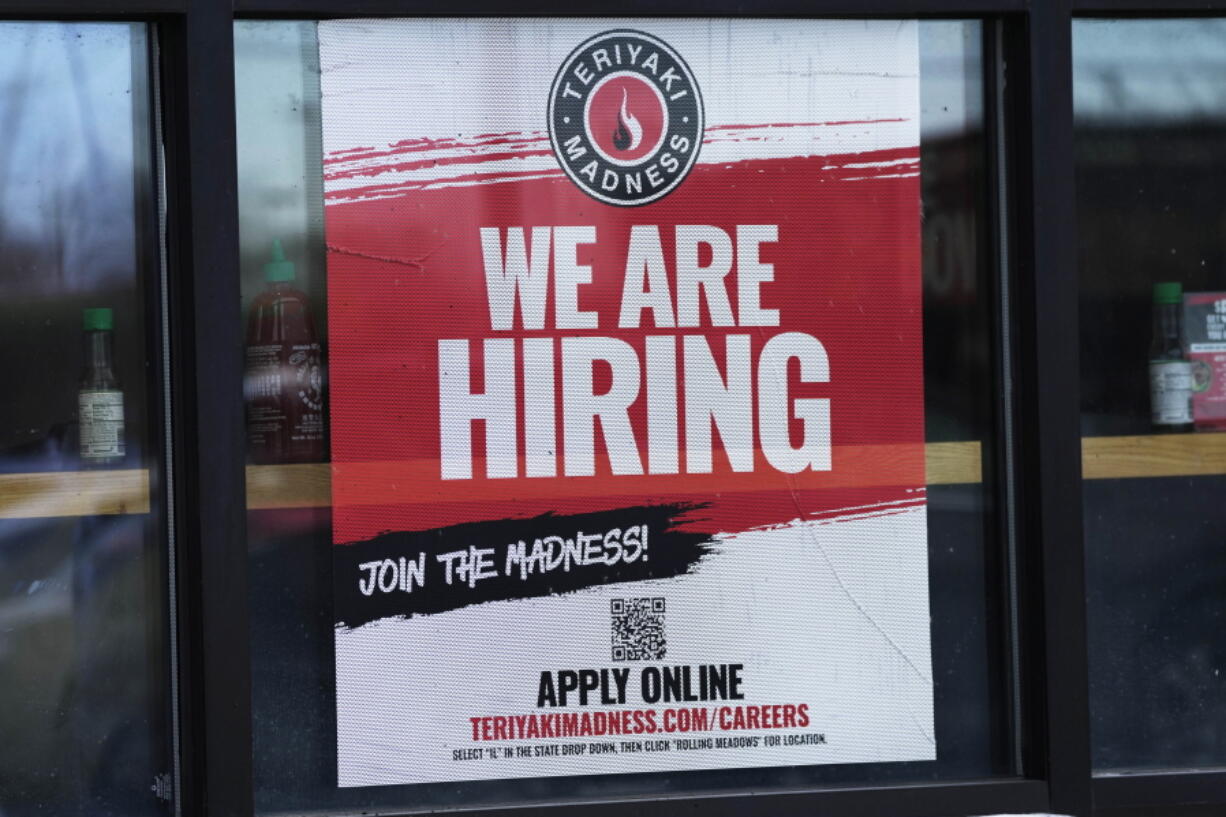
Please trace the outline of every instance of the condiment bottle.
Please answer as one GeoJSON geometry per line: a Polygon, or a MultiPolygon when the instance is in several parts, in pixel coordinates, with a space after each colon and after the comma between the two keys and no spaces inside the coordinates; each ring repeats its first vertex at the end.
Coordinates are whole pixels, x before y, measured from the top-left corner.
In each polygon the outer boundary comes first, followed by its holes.
{"type": "Polygon", "coordinates": [[[291,285],[296,277],[294,263],[286,259],[280,240],[273,242],[271,259],[263,267],[266,289],[253,300],[247,323],[244,395],[246,404],[249,458],[256,463],[267,464],[321,461],[326,458],[324,423],[324,394],[321,350],[312,319],[308,296],[291,285]]]}
{"type": "Polygon", "coordinates": [[[1189,431],[1193,428],[1192,405],[1193,381],[1193,364],[1187,359],[1183,346],[1182,317],[1182,285],[1177,282],[1164,282],[1153,285],[1153,331],[1149,355],[1149,367],[1152,423],[1156,431],[1189,431]]]}
{"type": "Polygon", "coordinates": [[[82,464],[87,467],[111,466],[122,462],[125,452],[124,399],[114,368],[113,313],[110,308],[88,308],[83,311],[84,359],[78,394],[79,450],[82,464]]]}

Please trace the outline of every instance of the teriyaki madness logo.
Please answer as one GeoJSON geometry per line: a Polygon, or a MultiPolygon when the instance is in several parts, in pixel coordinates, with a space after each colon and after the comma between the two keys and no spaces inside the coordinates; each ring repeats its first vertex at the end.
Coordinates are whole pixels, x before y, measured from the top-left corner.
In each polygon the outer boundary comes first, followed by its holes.
{"type": "Polygon", "coordinates": [[[549,99],[549,130],[553,150],[566,174],[587,194],[610,205],[635,206],[658,200],[679,186],[697,159],[703,135],[703,108],[699,90],[689,67],[671,47],[656,37],[637,31],[619,30],[601,33],[578,46],[562,64],[554,80],[549,99]]]}

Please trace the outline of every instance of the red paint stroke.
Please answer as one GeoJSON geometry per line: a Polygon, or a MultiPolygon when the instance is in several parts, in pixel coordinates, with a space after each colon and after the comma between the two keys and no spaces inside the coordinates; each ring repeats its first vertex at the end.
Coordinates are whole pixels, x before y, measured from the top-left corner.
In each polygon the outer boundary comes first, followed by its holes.
{"type": "Polygon", "coordinates": [[[339,200],[343,202],[382,198],[422,190],[461,185],[476,185],[482,183],[509,182],[519,181],[528,178],[560,178],[564,175],[560,169],[543,169],[539,170],[513,171],[481,173],[392,184],[381,185],[332,191],[325,194],[325,200],[339,200]]]}
{"type": "Polygon", "coordinates": [[[899,123],[909,121],[905,118],[886,118],[884,119],[849,120],[821,122],[812,122],[790,123],[786,122],[774,123],[734,124],[708,126],[705,130],[709,131],[772,128],[821,127],[832,126],[840,126],[866,124],[899,123]]]}
{"type": "Polygon", "coordinates": [[[432,167],[465,164],[481,164],[490,162],[539,156],[547,156],[553,153],[549,150],[535,150],[531,151],[510,152],[434,158],[388,165],[381,165],[376,168],[363,167],[346,170],[339,170],[324,174],[325,181],[346,178],[360,178],[366,176],[373,177],[384,173],[412,171],[432,167]]]}
{"type": "MultiPolygon", "coordinates": [[[[394,197],[417,191],[450,186],[486,184],[518,181],[526,177],[543,178],[562,177],[560,168],[543,168],[538,170],[502,171],[463,174],[452,176],[335,190],[325,194],[325,200],[345,202],[394,197]]],[[[916,146],[847,154],[815,155],[796,159],[818,161],[831,166],[824,167],[822,172],[827,180],[840,181],[882,178],[904,173],[918,172],[919,152],[916,146]],[[847,165],[905,160],[911,162],[872,167],[847,167],[847,165]]],[[[750,159],[721,165],[697,165],[693,172],[703,172],[703,167],[720,168],[742,167],[754,162],[773,161],[769,159],[750,159]]],[[[543,155],[549,152],[543,151],[533,155],[543,155]]],[[[465,164],[470,162],[455,162],[450,164],[465,164]]]]}
{"type": "Polygon", "coordinates": [[[490,146],[519,144],[528,145],[547,141],[547,136],[539,132],[510,132],[499,134],[477,135],[466,141],[453,138],[430,139],[426,138],[405,140],[389,145],[388,149],[380,150],[372,148],[355,149],[366,152],[347,155],[340,155],[343,151],[337,151],[324,158],[324,165],[335,163],[387,157],[433,150],[450,150],[477,149],[490,146]]]}
{"type": "MultiPolygon", "coordinates": [[[[510,131],[506,132],[475,135],[466,140],[450,137],[434,139],[426,137],[401,140],[390,144],[387,149],[357,148],[335,151],[323,159],[325,165],[351,161],[391,157],[408,153],[426,152],[432,150],[474,150],[491,146],[521,144],[525,146],[548,141],[545,131],[510,131]]],[[[770,128],[830,127],[866,124],[878,124],[906,122],[906,118],[884,118],[886,119],[841,120],[822,122],[790,122],[716,125],[706,127],[705,132],[743,130],[770,128]]]]}

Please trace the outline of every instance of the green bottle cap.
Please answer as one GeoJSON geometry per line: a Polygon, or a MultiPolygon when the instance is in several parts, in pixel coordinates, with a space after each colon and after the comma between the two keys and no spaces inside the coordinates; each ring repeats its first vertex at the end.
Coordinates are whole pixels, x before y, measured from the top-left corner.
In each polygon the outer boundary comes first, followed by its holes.
{"type": "Polygon", "coordinates": [[[1178,282],[1163,282],[1154,284],[1153,293],[1153,302],[1156,304],[1179,304],[1182,300],[1182,284],[1178,282]]]}
{"type": "Polygon", "coordinates": [[[113,330],[113,312],[111,308],[87,308],[83,310],[83,326],[84,330],[89,331],[113,330]]]}
{"type": "Polygon", "coordinates": [[[271,258],[263,267],[264,278],[268,282],[280,282],[293,281],[296,276],[294,263],[286,259],[280,240],[277,239],[273,241],[271,258]]]}

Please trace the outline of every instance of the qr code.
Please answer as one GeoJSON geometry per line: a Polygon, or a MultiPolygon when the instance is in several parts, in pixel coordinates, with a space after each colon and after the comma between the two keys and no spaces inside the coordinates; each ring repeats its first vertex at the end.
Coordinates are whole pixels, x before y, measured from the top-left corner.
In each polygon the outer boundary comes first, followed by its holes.
{"type": "Polygon", "coordinates": [[[665,622],[665,598],[651,598],[611,599],[612,641],[612,659],[618,661],[663,659],[666,655],[665,622]]]}

